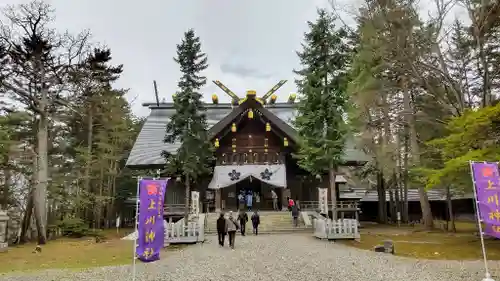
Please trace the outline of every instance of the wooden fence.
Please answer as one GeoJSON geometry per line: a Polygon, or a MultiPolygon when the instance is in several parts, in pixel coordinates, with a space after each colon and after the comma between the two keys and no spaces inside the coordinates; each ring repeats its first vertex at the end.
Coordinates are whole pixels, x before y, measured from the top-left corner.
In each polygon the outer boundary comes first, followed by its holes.
{"type": "Polygon", "coordinates": [[[335,221],[324,219],[314,219],[314,236],[321,239],[327,239],[331,240],[342,239],[360,239],[360,236],[358,226],[358,221],[354,219],[340,219],[335,221]]]}

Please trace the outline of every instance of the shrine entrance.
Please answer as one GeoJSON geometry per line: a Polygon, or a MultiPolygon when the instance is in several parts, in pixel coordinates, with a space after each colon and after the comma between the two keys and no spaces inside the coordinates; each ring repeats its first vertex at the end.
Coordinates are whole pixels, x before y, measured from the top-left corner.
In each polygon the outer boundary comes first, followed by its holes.
{"type": "Polygon", "coordinates": [[[226,187],[221,190],[222,200],[224,210],[230,210],[234,211],[248,208],[246,200],[246,195],[251,194],[252,196],[252,210],[261,210],[266,211],[273,210],[272,189],[275,192],[278,198],[278,206],[281,211],[281,202],[283,190],[285,188],[275,187],[252,177],[250,177],[233,185],[226,187]],[[245,197],[241,204],[239,196],[241,194],[245,197]]]}
{"type": "Polygon", "coordinates": [[[272,189],[277,194],[279,206],[281,202],[283,190],[286,186],[286,171],[284,165],[251,165],[231,166],[227,166],[215,166],[213,178],[209,185],[209,189],[216,190],[216,196],[216,209],[231,210],[237,210],[247,208],[247,195],[252,195],[252,209],[265,210],[273,210],[272,189]],[[240,193],[243,197],[243,201],[239,197],[240,193]],[[217,202],[220,199],[220,204],[217,202]],[[217,199],[219,193],[219,199],[217,199]]]}

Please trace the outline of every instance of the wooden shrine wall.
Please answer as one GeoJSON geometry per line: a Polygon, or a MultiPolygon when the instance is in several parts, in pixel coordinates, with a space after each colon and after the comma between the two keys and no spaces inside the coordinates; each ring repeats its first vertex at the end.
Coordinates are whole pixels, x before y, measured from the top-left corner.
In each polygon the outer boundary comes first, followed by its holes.
{"type": "Polygon", "coordinates": [[[284,156],[282,155],[283,141],[273,133],[271,124],[271,131],[266,133],[266,124],[256,118],[244,120],[237,126],[237,132],[230,132],[219,141],[219,147],[216,152],[217,160],[217,165],[232,165],[237,164],[241,165],[248,164],[280,164],[284,163],[284,156]]]}

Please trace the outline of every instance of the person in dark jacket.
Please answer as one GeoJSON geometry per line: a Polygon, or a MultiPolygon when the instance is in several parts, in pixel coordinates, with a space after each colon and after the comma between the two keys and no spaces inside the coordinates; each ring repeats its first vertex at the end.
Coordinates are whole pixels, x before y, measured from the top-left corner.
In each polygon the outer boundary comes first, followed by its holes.
{"type": "Polygon", "coordinates": [[[218,219],[217,220],[217,229],[219,245],[223,247],[224,245],[225,237],[227,233],[227,228],[228,228],[224,213],[221,213],[218,219]]]}
{"type": "Polygon", "coordinates": [[[298,220],[299,214],[299,210],[297,206],[297,204],[296,206],[295,204],[291,206],[291,212],[293,219],[293,223],[294,227],[298,227],[298,220]]]}
{"type": "Polygon", "coordinates": [[[251,219],[253,228],[253,233],[256,235],[258,235],[258,227],[260,223],[260,217],[256,210],[252,215],[251,219]]]}
{"type": "Polygon", "coordinates": [[[238,216],[238,219],[240,227],[240,231],[242,236],[245,236],[245,232],[246,224],[248,221],[248,217],[247,213],[243,210],[241,210],[238,216]]]}

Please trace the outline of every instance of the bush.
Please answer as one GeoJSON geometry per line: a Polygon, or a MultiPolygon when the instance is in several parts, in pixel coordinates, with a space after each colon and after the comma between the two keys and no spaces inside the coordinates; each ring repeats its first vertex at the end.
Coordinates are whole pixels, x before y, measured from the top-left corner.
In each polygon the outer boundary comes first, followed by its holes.
{"type": "Polygon", "coordinates": [[[78,218],[65,218],[64,220],[58,221],[56,225],[61,229],[63,237],[64,236],[76,238],[80,238],[89,234],[89,228],[88,226],[82,219],[78,218]]]}

